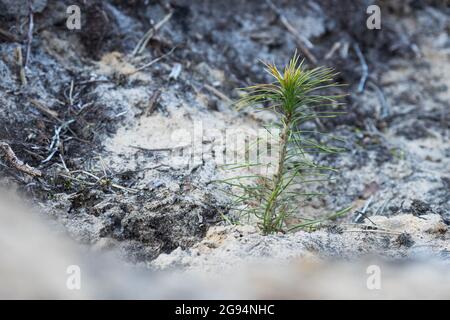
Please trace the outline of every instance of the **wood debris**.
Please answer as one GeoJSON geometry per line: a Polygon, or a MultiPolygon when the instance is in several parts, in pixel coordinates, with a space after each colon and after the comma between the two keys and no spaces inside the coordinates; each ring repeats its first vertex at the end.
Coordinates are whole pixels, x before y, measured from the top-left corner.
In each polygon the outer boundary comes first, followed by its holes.
{"type": "Polygon", "coordinates": [[[43,176],[41,171],[30,166],[22,161],[18,159],[14,152],[9,145],[5,142],[0,142],[0,150],[4,155],[6,159],[10,164],[11,166],[20,171],[31,176],[35,177],[39,177],[43,176]]]}

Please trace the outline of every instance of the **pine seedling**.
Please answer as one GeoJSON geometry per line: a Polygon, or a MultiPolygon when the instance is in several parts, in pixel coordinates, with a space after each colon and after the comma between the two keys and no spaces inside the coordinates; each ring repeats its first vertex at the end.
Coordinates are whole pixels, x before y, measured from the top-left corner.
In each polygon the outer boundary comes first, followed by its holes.
{"type": "Polygon", "coordinates": [[[299,228],[305,228],[314,226],[326,219],[337,217],[347,212],[350,208],[342,210],[332,215],[317,219],[303,218],[299,224],[288,226],[286,222],[289,216],[299,216],[301,209],[299,205],[302,196],[319,196],[319,193],[308,192],[307,187],[309,183],[324,181],[328,181],[330,172],[336,169],[321,165],[312,159],[312,153],[338,153],[341,149],[320,142],[312,137],[325,133],[313,131],[302,130],[302,124],[311,120],[334,117],[341,112],[334,110],[341,104],[337,102],[341,95],[322,95],[317,92],[323,89],[338,86],[333,79],[336,74],[331,68],[322,67],[306,70],[303,61],[299,62],[299,56],[295,54],[281,73],[274,64],[264,63],[265,69],[275,81],[271,83],[254,85],[243,89],[245,94],[236,104],[238,109],[247,108],[272,110],[276,115],[278,120],[267,127],[268,132],[276,132],[277,147],[276,160],[269,163],[258,161],[253,163],[248,160],[229,169],[249,169],[260,166],[267,168],[251,175],[241,175],[221,181],[232,188],[233,208],[240,212],[256,217],[263,233],[283,232],[299,228]],[[266,169],[272,166],[272,170],[266,169]]]}

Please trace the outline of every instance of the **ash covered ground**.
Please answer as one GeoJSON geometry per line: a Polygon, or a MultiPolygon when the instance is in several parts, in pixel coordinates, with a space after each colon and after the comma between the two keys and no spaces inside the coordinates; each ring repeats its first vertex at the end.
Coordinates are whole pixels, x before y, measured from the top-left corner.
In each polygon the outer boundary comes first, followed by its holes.
{"type": "MultiPolygon", "coordinates": [[[[113,251],[123,261],[154,270],[178,269],[214,273],[229,269],[238,264],[262,260],[287,261],[333,259],[352,261],[372,255],[391,261],[437,261],[448,266],[450,251],[448,227],[450,220],[450,67],[449,8],[441,1],[375,1],[381,8],[381,30],[369,30],[366,25],[368,1],[180,1],[32,1],[33,29],[29,29],[30,9],[27,1],[0,0],[0,143],[0,174],[2,187],[14,190],[49,224],[78,243],[102,252],[113,251]],[[239,88],[268,80],[258,60],[273,61],[280,66],[286,63],[296,49],[305,56],[307,66],[323,65],[333,67],[339,72],[338,81],[348,85],[339,89],[345,94],[345,114],[333,119],[308,124],[311,129],[330,132],[345,138],[341,146],[347,151],[337,155],[317,156],[316,160],[339,169],[331,181],[313,187],[327,195],[323,198],[299,199],[299,215],[320,216],[348,206],[354,207],[345,217],[323,223],[318,229],[264,236],[256,229],[253,221],[244,220],[237,226],[229,224],[228,200],[212,182],[221,176],[213,159],[202,159],[186,168],[183,155],[173,158],[173,153],[184,144],[174,141],[173,132],[193,129],[199,122],[203,125],[202,142],[204,149],[222,153],[224,146],[211,131],[237,129],[259,130],[271,118],[271,114],[236,111],[230,104],[239,97],[239,88]],[[77,4],[81,11],[81,30],[68,30],[66,7],[77,4]],[[22,161],[39,174],[21,171],[8,155],[6,145],[22,161]],[[368,79],[361,86],[366,66],[368,79]]],[[[293,296],[309,296],[304,292],[294,291],[293,296]]],[[[449,297],[445,287],[438,294],[449,297]]]]}

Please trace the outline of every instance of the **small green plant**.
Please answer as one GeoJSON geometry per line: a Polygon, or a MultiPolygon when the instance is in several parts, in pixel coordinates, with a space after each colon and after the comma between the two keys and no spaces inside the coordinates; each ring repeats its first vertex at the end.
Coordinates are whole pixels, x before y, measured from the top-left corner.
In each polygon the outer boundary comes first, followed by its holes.
{"type": "Polygon", "coordinates": [[[245,163],[236,165],[230,169],[252,168],[260,166],[268,167],[273,166],[272,170],[261,170],[257,173],[249,175],[241,175],[221,181],[237,190],[232,193],[234,199],[233,208],[243,213],[256,216],[263,233],[283,232],[299,228],[313,227],[325,219],[334,218],[347,212],[350,208],[345,209],[325,218],[315,219],[302,218],[300,223],[290,226],[286,225],[287,217],[296,216],[300,213],[299,206],[301,196],[316,196],[321,194],[305,190],[305,186],[309,183],[329,180],[329,173],[336,169],[320,165],[312,159],[311,153],[336,153],[342,150],[320,142],[314,136],[323,135],[334,138],[324,133],[308,130],[302,130],[302,124],[310,120],[333,117],[342,112],[335,111],[336,107],[340,105],[337,101],[342,95],[323,95],[317,94],[317,90],[338,86],[333,80],[335,74],[332,69],[324,67],[306,70],[303,65],[303,61],[299,63],[299,56],[295,53],[293,57],[281,73],[274,64],[264,63],[265,69],[274,79],[274,83],[260,84],[245,88],[245,94],[236,104],[238,109],[250,107],[257,110],[269,109],[276,113],[278,120],[266,127],[270,133],[276,128],[278,144],[276,160],[269,163],[264,163],[259,160],[255,163],[248,162],[247,156],[245,163]]]}

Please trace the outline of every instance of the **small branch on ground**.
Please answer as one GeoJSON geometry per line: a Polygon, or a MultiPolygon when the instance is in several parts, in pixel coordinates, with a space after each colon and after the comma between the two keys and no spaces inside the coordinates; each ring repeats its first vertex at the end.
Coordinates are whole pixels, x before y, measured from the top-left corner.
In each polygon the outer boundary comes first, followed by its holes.
{"type": "Polygon", "coordinates": [[[33,11],[32,2],[31,0],[28,0],[29,16],[28,33],[27,38],[27,42],[26,53],[24,63],[24,68],[26,68],[30,58],[31,46],[32,41],[33,37],[34,19],[34,15],[33,11]]]}
{"type": "Polygon", "coordinates": [[[130,188],[119,185],[112,182],[109,178],[105,176],[103,177],[99,177],[92,173],[87,171],[81,170],[77,170],[75,171],[69,172],[69,175],[63,174],[60,173],[59,176],[84,184],[91,186],[105,185],[109,185],[113,188],[121,190],[132,193],[138,193],[139,191],[138,189],[130,188]],[[72,175],[76,173],[82,174],[92,178],[97,181],[93,182],[88,181],[85,179],[77,178],[72,176],[72,175]]]}
{"type": "Polygon", "coordinates": [[[342,43],[338,41],[339,42],[335,42],[332,47],[329,51],[324,57],[325,60],[328,60],[332,58],[335,52],[341,48],[342,44],[342,43]]]}
{"type": "Polygon", "coordinates": [[[369,74],[368,70],[368,66],[364,57],[362,53],[358,44],[356,43],[354,43],[353,47],[357,55],[361,65],[362,71],[362,73],[360,81],[358,87],[358,92],[361,93],[364,91],[365,84],[369,74]]]}
{"type": "Polygon", "coordinates": [[[27,84],[26,74],[25,71],[24,67],[23,60],[22,50],[20,46],[19,46],[15,48],[15,52],[16,64],[19,70],[18,69],[19,76],[22,86],[26,86],[27,84]]]}
{"type": "Polygon", "coordinates": [[[49,154],[47,158],[41,162],[42,164],[47,162],[50,161],[58,150],[60,146],[60,134],[63,129],[67,128],[70,124],[74,122],[76,120],[70,120],[60,125],[59,127],[55,128],[55,133],[52,139],[52,141],[49,147],[49,154]]]}
{"type": "Polygon", "coordinates": [[[131,148],[132,148],[148,152],[170,152],[176,150],[180,150],[188,148],[191,145],[180,146],[176,147],[158,148],[147,148],[138,146],[130,145],[128,146],[131,148]]]}
{"type": "Polygon", "coordinates": [[[161,91],[160,90],[156,90],[151,97],[149,103],[146,115],[149,116],[156,110],[158,101],[161,95],[161,91]]]}
{"type": "Polygon", "coordinates": [[[299,48],[303,53],[313,64],[317,64],[317,59],[310,50],[314,45],[306,38],[297,32],[297,31],[282,13],[281,10],[276,7],[274,3],[270,0],[266,0],[266,2],[271,9],[278,17],[283,25],[294,37],[299,48]]]}
{"type": "Polygon", "coordinates": [[[170,11],[166,16],[155,25],[148,30],[140,40],[134,49],[131,56],[135,56],[142,53],[145,48],[150,40],[159,29],[172,17],[173,11],[170,11]]]}
{"type": "Polygon", "coordinates": [[[0,38],[1,38],[7,41],[12,42],[18,42],[18,41],[17,37],[13,34],[4,29],[0,28],[0,38]]]}
{"type": "Polygon", "coordinates": [[[381,106],[380,119],[384,119],[390,116],[391,112],[391,108],[386,99],[382,89],[377,86],[374,82],[369,80],[367,83],[371,88],[375,90],[376,93],[381,106]]]}
{"type": "Polygon", "coordinates": [[[125,74],[125,75],[130,76],[142,70],[151,66],[156,63],[172,54],[176,47],[173,47],[169,52],[158,57],[146,64],[136,69],[131,72],[125,74]]]}
{"type": "Polygon", "coordinates": [[[29,99],[30,103],[32,103],[34,107],[47,116],[48,116],[59,122],[63,122],[59,119],[57,112],[48,108],[42,104],[42,103],[35,99],[29,99]]]}
{"type": "Polygon", "coordinates": [[[363,221],[363,219],[361,218],[365,218],[369,220],[370,222],[374,224],[374,223],[368,218],[366,213],[369,207],[373,200],[373,196],[370,196],[368,200],[366,202],[362,210],[361,211],[357,211],[355,212],[359,214],[355,217],[354,221],[355,223],[359,223],[363,221]]]}
{"type": "Polygon", "coordinates": [[[218,90],[215,88],[207,84],[205,84],[204,87],[205,88],[212,93],[221,99],[225,102],[229,104],[232,104],[233,101],[223,93],[218,90]]]}
{"type": "Polygon", "coordinates": [[[7,161],[16,169],[24,173],[34,177],[39,177],[43,176],[41,171],[30,166],[22,161],[18,159],[14,152],[9,145],[5,142],[0,142],[0,150],[4,155],[7,161]]]}

